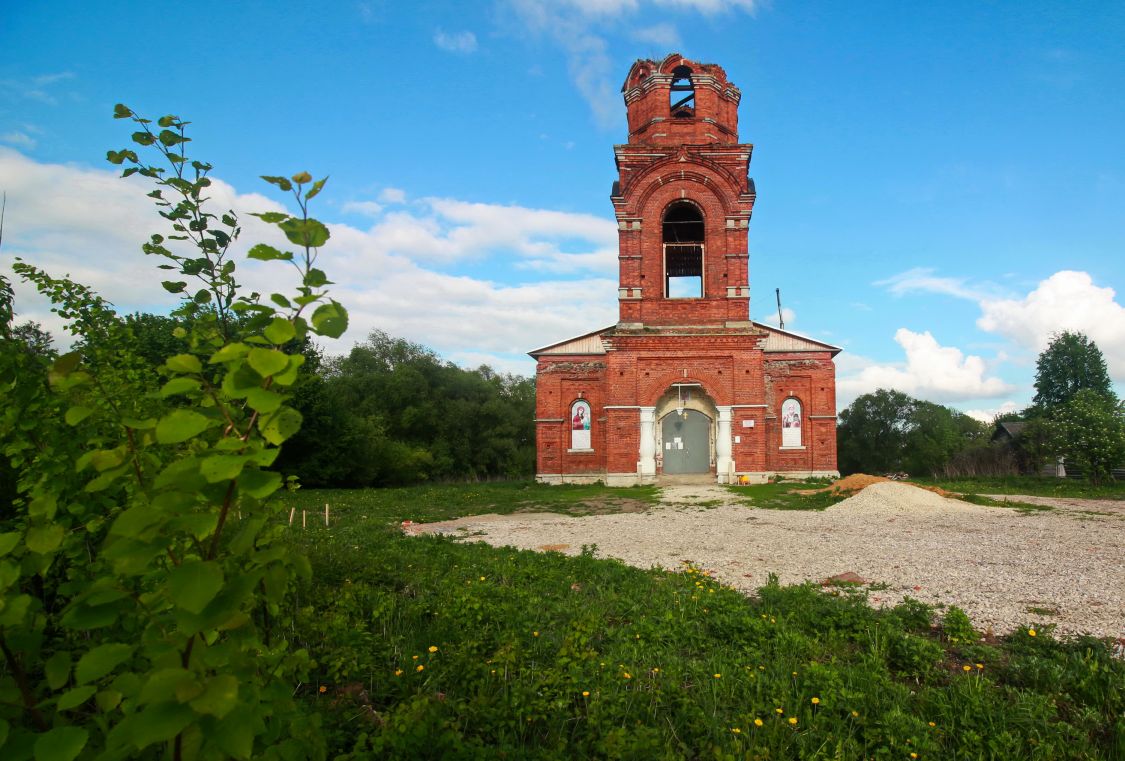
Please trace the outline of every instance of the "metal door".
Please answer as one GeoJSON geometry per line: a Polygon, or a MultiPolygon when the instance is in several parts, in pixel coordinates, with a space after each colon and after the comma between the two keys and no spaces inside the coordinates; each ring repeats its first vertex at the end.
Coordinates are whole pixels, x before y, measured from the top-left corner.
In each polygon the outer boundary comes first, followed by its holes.
{"type": "Polygon", "coordinates": [[[672,412],[663,418],[661,424],[663,455],[663,473],[668,474],[710,473],[710,418],[700,412],[693,410],[685,410],[683,414],[679,412],[672,412]]]}

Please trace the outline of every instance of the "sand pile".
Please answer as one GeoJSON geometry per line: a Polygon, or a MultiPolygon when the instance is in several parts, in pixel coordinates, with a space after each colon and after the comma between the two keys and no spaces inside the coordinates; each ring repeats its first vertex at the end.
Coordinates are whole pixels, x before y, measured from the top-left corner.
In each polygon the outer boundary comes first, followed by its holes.
{"type": "MultiPolygon", "coordinates": [[[[903,483],[881,476],[876,476],[860,473],[856,473],[837,480],[830,486],[821,489],[811,490],[794,490],[803,493],[811,493],[832,492],[836,494],[856,494],[863,490],[867,487],[879,483],[903,483]]],[[[944,497],[952,496],[950,492],[935,486],[926,486],[915,484],[905,484],[913,488],[929,491],[944,497]]]]}

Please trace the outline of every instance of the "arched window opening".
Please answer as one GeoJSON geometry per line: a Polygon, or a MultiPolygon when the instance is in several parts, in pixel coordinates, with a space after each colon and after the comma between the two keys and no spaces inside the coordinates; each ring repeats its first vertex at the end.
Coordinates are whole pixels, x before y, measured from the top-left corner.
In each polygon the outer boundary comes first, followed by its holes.
{"type": "Polygon", "coordinates": [[[591,450],[591,406],[586,400],[578,400],[572,404],[570,411],[571,450],[591,450]]]}
{"type": "Polygon", "coordinates": [[[691,79],[692,72],[689,67],[683,65],[675,67],[672,72],[673,79],[670,89],[670,113],[673,118],[689,118],[695,115],[695,94],[694,85],[691,79]]]}
{"type": "Polygon", "coordinates": [[[668,207],[664,214],[662,233],[663,237],[666,298],[703,298],[704,223],[702,215],[697,206],[687,201],[677,201],[668,207]]]}
{"type": "Polygon", "coordinates": [[[790,397],[783,402],[781,409],[782,441],[782,447],[802,447],[802,424],[801,403],[795,398],[790,397]]]}

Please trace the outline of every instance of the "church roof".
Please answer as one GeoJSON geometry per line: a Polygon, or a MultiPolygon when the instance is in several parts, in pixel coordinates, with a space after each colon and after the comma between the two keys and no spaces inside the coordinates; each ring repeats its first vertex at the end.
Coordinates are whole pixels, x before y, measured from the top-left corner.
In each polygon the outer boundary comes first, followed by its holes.
{"type": "Polygon", "coordinates": [[[556,356],[561,355],[592,355],[605,354],[606,351],[600,337],[612,330],[616,326],[609,326],[575,337],[530,351],[529,355],[535,358],[544,355],[556,356]]]}
{"type": "Polygon", "coordinates": [[[765,331],[769,334],[762,347],[765,352],[829,351],[834,356],[842,351],[842,348],[825,343],[794,332],[769,325],[758,323],[753,323],[755,328],[765,331]]]}
{"type": "MultiPolygon", "coordinates": [[[[833,357],[843,349],[784,329],[758,323],[753,323],[754,328],[767,334],[760,346],[765,353],[811,352],[831,352],[833,357]]],[[[529,355],[535,358],[542,356],[581,355],[604,355],[606,350],[602,337],[612,332],[616,326],[612,325],[530,351],[529,355]]]]}

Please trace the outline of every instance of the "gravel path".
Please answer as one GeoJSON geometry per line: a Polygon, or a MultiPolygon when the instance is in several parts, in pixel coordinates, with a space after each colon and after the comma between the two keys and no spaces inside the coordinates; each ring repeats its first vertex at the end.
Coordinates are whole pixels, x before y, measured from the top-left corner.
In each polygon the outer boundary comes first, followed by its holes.
{"type": "Polygon", "coordinates": [[[850,571],[873,585],[869,599],[875,605],[894,605],[907,595],[927,602],[960,606],[980,629],[1001,634],[1032,622],[1057,624],[1059,634],[1089,633],[1101,637],[1125,638],[1125,503],[1119,501],[1007,497],[1022,502],[1049,504],[1054,510],[1028,513],[1006,508],[977,506],[900,483],[878,483],[821,512],[754,509],[741,504],[731,491],[714,485],[669,486],[662,489],[662,503],[645,513],[570,517],[550,513],[478,516],[415,527],[414,531],[457,535],[502,546],[578,553],[583,545],[597,544],[599,556],[618,558],[633,566],[676,568],[686,559],[714,572],[724,582],[748,593],[765,584],[771,571],[785,584],[818,581],[850,571]]]}

